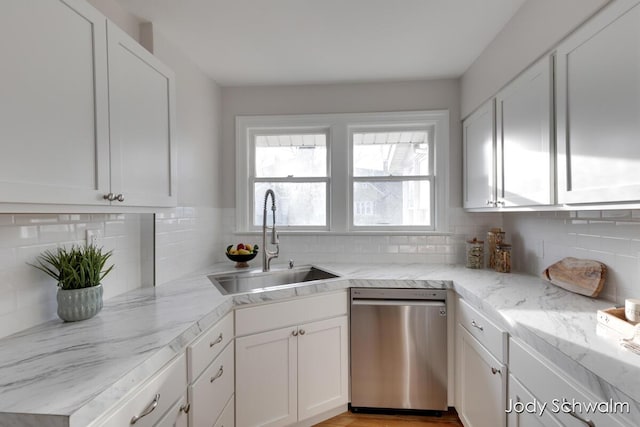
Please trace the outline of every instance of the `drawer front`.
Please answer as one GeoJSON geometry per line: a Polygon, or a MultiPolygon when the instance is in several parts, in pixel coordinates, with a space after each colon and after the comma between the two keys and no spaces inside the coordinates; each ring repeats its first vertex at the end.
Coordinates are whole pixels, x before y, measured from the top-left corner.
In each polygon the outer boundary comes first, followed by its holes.
{"type": "Polygon", "coordinates": [[[186,389],[184,394],[162,418],[154,427],[188,427],[188,409],[189,411],[187,395],[186,396],[186,389]]]}
{"type": "Polygon", "coordinates": [[[465,329],[494,355],[501,363],[506,363],[507,357],[507,346],[508,336],[507,332],[502,330],[476,309],[462,299],[458,299],[458,323],[462,325],[465,329]]]}
{"type": "Polygon", "coordinates": [[[186,356],[182,354],[159,371],[138,391],[132,396],[124,399],[119,409],[107,419],[107,421],[98,425],[119,427],[133,425],[137,427],[145,427],[155,425],[183,394],[187,386],[186,375],[186,356]]]}
{"type": "Polygon", "coordinates": [[[232,342],[224,350],[203,373],[194,384],[189,387],[191,407],[190,414],[190,425],[197,426],[213,426],[216,419],[219,417],[234,391],[234,346],[232,342]]]}
{"type": "Polygon", "coordinates": [[[236,309],[236,335],[241,336],[280,328],[347,314],[348,310],[348,299],[346,291],[334,292],[305,298],[236,309]]]}
{"type": "Polygon", "coordinates": [[[234,400],[234,396],[232,396],[227,403],[222,413],[213,427],[235,427],[235,419],[234,412],[235,405],[234,400]]]}
{"type": "Polygon", "coordinates": [[[222,351],[232,339],[234,331],[233,318],[233,313],[230,312],[218,322],[206,331],[198,338],[187,347],[188,375],[188,379],[189,383],[193,383],[205,369],[222,351]]]}
{"type": "Polygon", "coordinates": [[[586,409],[589,404],[612,403],[603,398],[594,395],[571,380],[566,373],[541,356],[537,355],[536,351],[516,340],[512,339],[509,346],[509,357],[511,373],[539,402],[548,404],[544,411],[549,412],[564,426],[584,427],[590,420],[596,427],[616,427],[633,425],[625,422],[622,418],[638,417],[638,414],[626,414],[619,409],[617,414],[610,412],[617,408],[611,406],[609,413],[600,409],[592,410],[586,409]],[[581,421],[568,412],[573,412],[585,420],[581,421]]]}

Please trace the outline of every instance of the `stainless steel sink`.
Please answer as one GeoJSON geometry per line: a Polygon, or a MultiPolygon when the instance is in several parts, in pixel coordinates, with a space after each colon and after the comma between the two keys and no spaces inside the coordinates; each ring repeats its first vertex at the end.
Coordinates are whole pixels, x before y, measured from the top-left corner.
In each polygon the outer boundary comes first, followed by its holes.
{"type": "Polygon", "coordinates": [[[286,288],[301,283],[336,278],[340,276],[310,265],[306,265],[287,269],[273,269],[267,273],[260,270],[256,270],[248,272],[228,273],[209,275],[208,277],[223,295],[253,292],[258,292],[266,290],[286,288]]]}

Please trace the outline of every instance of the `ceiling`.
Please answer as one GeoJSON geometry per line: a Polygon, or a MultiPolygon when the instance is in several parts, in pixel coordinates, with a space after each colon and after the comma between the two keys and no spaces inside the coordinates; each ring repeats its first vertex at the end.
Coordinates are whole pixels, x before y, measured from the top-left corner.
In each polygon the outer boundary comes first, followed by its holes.
{"type": "Polygon", "coordinates": [[[181,50],[222,86],[265,85],[416,80],[455,77],[462,75],[526,0],[117,0],[126,10],[142,20],[153,22],[155,28],[181,50]]]}

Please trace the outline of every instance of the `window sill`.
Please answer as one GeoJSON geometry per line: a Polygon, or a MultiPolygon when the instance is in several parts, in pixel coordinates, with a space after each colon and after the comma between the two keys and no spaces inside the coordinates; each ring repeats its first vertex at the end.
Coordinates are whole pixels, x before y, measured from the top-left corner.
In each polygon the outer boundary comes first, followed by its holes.
{"type": "MultiPolygon", "coordinates": [[[[370,230],[343,232],[329,231],[299,230],[294,230],[278,229],[276,224],[277,231],[280,236],[285,236],[289,235],[294,236],[451,236],[455,234],[452,232],[430,231],[418,231],[414,230],[408,231],[374,231],[370,230]]],[[[232,235],[243,236],[257,236],[262,234],[262,231],[234,231],[232,235]]],[[[269,230],[267,234],[271,234],[269,230]]]]}

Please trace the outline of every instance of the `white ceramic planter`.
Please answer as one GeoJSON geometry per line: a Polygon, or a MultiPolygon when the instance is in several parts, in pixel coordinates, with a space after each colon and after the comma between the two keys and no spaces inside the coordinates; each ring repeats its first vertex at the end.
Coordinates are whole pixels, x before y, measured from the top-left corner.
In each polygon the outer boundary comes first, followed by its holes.
{"type": "Polygon", "coordinates": [[[96,315],[103,308],[103,288],[101,284],[93,287],[69,290],[58,289],[57,294],[58,309],[57,313],[60,318],[65,321],[70,322],[88,319],[96,315]]]}

